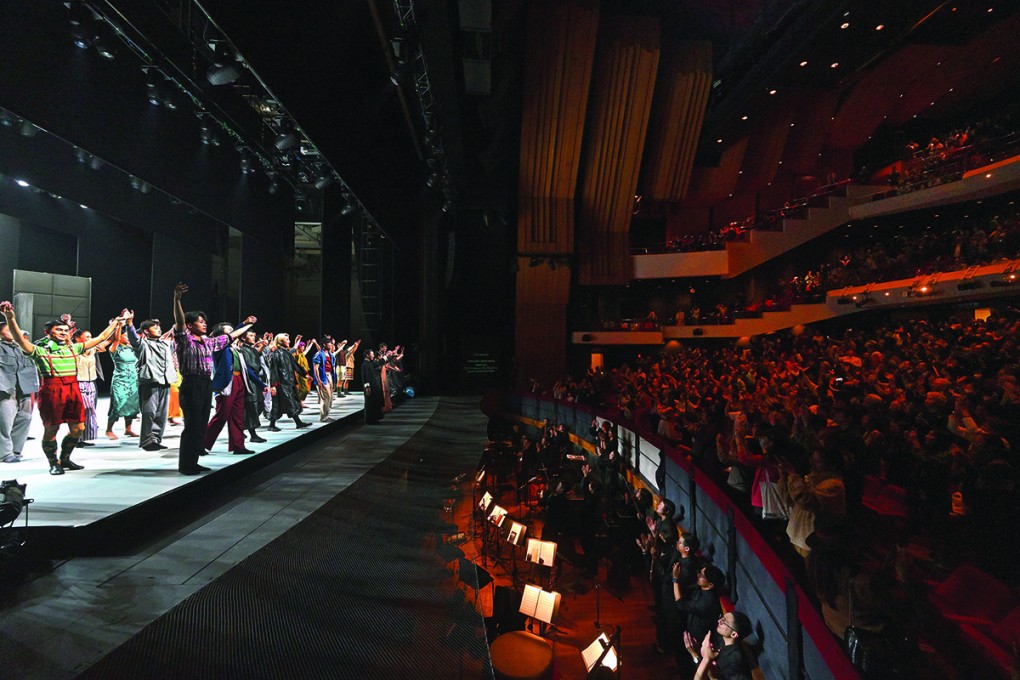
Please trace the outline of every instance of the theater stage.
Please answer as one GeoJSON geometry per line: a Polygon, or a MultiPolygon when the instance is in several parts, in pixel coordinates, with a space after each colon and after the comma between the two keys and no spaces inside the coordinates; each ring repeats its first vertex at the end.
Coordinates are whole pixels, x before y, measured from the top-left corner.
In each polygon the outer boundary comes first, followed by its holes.
{"type": "MultiPolygon", "coordinates": [[[[245,445],[256,453],[249,455],[235,455],[227,451],[227,431],[224,427],[209,455],[201,456],[200,463],[212,470],[196,477],[178,473],[179,438],[183,427],[167,425],[163,444],[170,447],[160,452],[147,452],[138,447],[138,438],[124,436],[122,419],[114,428],[119,440],[109,441],[104,432],[109,397],[101,397],[98,406],[100,434],[93,447],[77,448],[72,459],[86,468],[56,476],[50,475],[40,445],[43,427],[37,413],[33,415],[30,436],[20,463],[0,464],[0,477],[27,484],[27,497],[35,500],[14,524],[18,527],[27,527],[33,550],[39,556],[118,552],[133,537],[132,528],[156,520],[165,523],[166,516],[181,515],[180,508],[195,504],[197,495],[205,496],[281,459],[301,447],[362,420],[364,397],[359,393],[335,400],[330,415],[334,422],[319,423],[317,395],[311,394],[306,398],[303,419],[312,425],[297,431],[289,417],[278,422],[281,432],[269,432],[266,418],[257,433],[269,441],[245,445]]],[[[140,429],[139,418],[132,423],[135,433],[140,429]]]]}

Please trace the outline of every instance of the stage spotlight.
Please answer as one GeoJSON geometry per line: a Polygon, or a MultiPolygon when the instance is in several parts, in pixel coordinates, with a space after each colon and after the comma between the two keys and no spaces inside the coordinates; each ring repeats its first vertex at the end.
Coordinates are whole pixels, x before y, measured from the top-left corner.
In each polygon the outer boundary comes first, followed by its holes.
{"type": "Polygon", "coordinates": [[[405,78],[407,70],[407,64],[403,61],[399,61],[391,73],[390,78],[391,83],[396,86],[400,86],[405,78]]]}
{"type": "Polygon", "coordinates": [[[212,140],[213,134],[212,130],[210,126],[207,122],[203,121],[200,128],[200,139],[202,144],[207,145],[211,144],[212,140]]]}
{"type": "Polygon", "coordinates": [[[324,172],[316,178],[314,184],[315,188],[321,190],[326,188],[333,183],[333,178],[329,172],[324,172]]]}
{"type": "Polygon", "coordinates": [[[19,130],[22,135],[29,138],[35,137],[39,133],[39,128],[30,122],[28,121],[22,120],[19,130]]]}
{"type": "Polygon", "coordinates": [[[7,127],[13,127],[18,119],[12,114],[4,110],[0,110],[0,125],[7,127]]]}
{"type": "Polygon", "coordinates": [[[250,158],[246,154],[242,154],[240,166],[242,173],[246,175],[251,174],[253,170],[250,158]]]}
{"type": "Polygon", "coordinates": [[[104,166],[105,162],[97,156],[93,155],[88,164],[89,168],[92,170],[98,170],[104,166]]]}
{"type": "Polygon", "coordinates": [[[240,71],[236,63],[230,62],[219,64],[214,64],[210,66],[206,73],[207,80],[214,86],[229,84],[233,83],[239,79],[240,75],[240,71]]]}
{"type": "Polygon", "coordinates": [[[170,81],[165,81],[159,89],[161,90],[161,102],[164,107],[170,110],[176,110],[178,107],[178,102],[177,95],[175,92],[175,84],[170,81]]]}
{"type": "Polygon", "coordinates": [[[82,0],[73,0],[69,6],[69,22],[74,26],[80,26],[87,22],[92,16],[91,12],[82,0]]]}
{"type": "Polygon", "coordinates": [[[279,151],[285,151],[297,145],[301,141],[299,136],[294,130],[284,130],[274,139],[274,146],[279,151]]]}
{"type": "Polygon", "coordinates": [[[273,178],[269,182],[268,190],[269,194],[274,195],[278,192],[279,188],[279,183],[277,179],[273,178]]]}
{"type": "Polygon", "coordinates": [[[154,67],[149,66],[142,69],[146,77],[146,92],[149,103],[155,106],[162,105],[162,94],[160,86],[161,77],[159,71],[154,67]]]}
{"type": "Polygon", "coordinates": [[[347,202],[340,211],[341,216],[347,216],[354,212],[356,208],[355,201],[350,197],[346,197],[347,202]]]}
{"type": "Polygon", "coordinates": [[[94,16],[91,11],[84,2],[74,1],[69,5],[69,22],[71,25],[71,32],[73,41],[76,46],[82,49],[88,49],[95,33],[93,29],[94,16]]]}
{"type": "Polygon", "coordinates": [[[436,172],[432,172],[427,178],[425,184],[430,188],[434,187],[439,180],[439,176],[436,172]]]}
{"type": "Polygon", "coordinates": [[[83,149],[76,146],[74,153],[77,161],[82,164],[88,164],[92,158],[91,154],[83,149]]]}
{"type": "Polygon", "coordinates": [[[92,39],[92,43],[95,48],[97,53],[104,59],[109,60],[114,60],[116,55],[111,46],[111,37],[112,29],[109,24],[102,20],[98,20],[93,24],[92,39]]]}
{"type": "Polygon", "coordinates": [[[441,209],[443,213],[449,213],[452,209],[453,206],[452,201],[448,199],[443,201],[441,205],[441,209]]]}
{"type": "Polygon", "coordinates": [[[133,190],[138,191],[143,194],[147,194],[151,189],[151,185],[137,177],[133,176],[129,176],[130,185],[133,190]]]}
{"type": "Polygon", "coordinates": [[[110,47],[107,41],[104,37],[96,35],[95,47],[98,54],[103,58],[107,60],[114,60],[116,55],[115,54],[110,47]]]}

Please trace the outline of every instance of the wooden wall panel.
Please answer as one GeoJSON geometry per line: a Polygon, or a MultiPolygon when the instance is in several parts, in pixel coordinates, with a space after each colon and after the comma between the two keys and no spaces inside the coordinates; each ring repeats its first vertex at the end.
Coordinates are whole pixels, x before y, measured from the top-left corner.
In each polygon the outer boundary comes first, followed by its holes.
{"type": "Polygon", "coordinates": [[[712,84],[712,43],[700,41],[688,41],[676,45],[663,54],[655,90],[652,119],[646,145],[642,193],[657,200],[676,201],[686,197],[712,84]]]}
{"type": "Polygon", "coordinates": [[[707,208],[687,208],[674,205],[667,217],[665,232],[667,241],[673,240],[688,234],[702,234],[711,230],[711,210],[707,208]]]}
{"type": "Polygon", "coordinates": [[[520,155],[519,195],[522,208],[518,220],[518,252],[523,253],[573,253],[573,210],[562,209],[575,195],[599,20],[598,5],[593,2],[577,0],[531,3],[529,7],[520,155]]]}
{"type": "Polygon", "coordinates": [[[743,138],[724,149],[718,166],[695,166],[688,195],[682,203],[685,207],[700,207],[709,208],[734,193],[747,148],[748,138],[743,138]]]}
{"type": "Polygon", "coordinates": [[[824,177],[825,173],[819,171],[819,159],[828,134],[829,124],[838,103],[839,90],[804,90],[796,92],[797,102],[793,118],[794,127],[790,129],[782,160],[784,171],[801,175],[812,175],[824,177]]]}
{"type": "Polygon", "coordinates": [[[600,39],[588,125],[589,130],[578,204],[578,259],[579,281],[582,285],[626,285],[630,279],[630,259],[628,249],[628,234],[650,112],[659,57],[660,28],[657,19],[645,17],[615,17],[607,21],[600,39]]]}
{"type": "Polygon", "coordinates": [[[783,93],[776,97],[769,97],[769,105],[756,113],[741,169],[742,173],[737,181],[735,193],[760,191],[770,184],[780,168],[780,163],[794,119],[794,115],[799,102],[795,95],[783,93]]]}
{"type": "Polygon", "coordinates": [[[712,219],[713,227],[717,229],[733,222],[741,221],[755,214],[756,210],[757,196],[755,192],[735,193],[732,197],[719,202],[712,210],[712,219]]]}

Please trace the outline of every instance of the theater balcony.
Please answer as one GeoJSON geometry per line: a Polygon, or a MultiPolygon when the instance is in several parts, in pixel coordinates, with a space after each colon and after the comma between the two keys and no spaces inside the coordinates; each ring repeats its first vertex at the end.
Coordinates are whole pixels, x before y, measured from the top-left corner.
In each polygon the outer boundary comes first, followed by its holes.
{"type": "Polygon", "coordinates": [[[964,172],[958,180],[904,193],[886,188],[865,199],[856,203],[849,208],[850,219],[865,219],[981,199],[1002,194],[1020,189],[1020,143],[1009,149],[1010,155],[1000,160],[964,172]]]}
{"type": "Polygon", "coordinates": [[[724,250],[632,255],[632,278],[637,280],[685,277],[715,277],[732,278],[811,240],[821,236],[853,219],[851,209],[862,202],[871,202],[873,196],[881,194],[886,187],[846,184],[837,192],[809,200],[807,205],[781,220],[779,230],[750,230],[746,240],[727,243],[724,250]]]}
{"type": "Polygon", "coordinates": [[[731,323],[657,327],[640,323],[623,325],[623,329],[572,332],[571,344],[603,346],[630,345],[650,346],[665,344],[672,340],[695,339],[737,339],[772,333],[848,315],[880,309],[916,307],[940,304],[979,303],[984,300],[1020,295],[1020,260],[1009,260],[983,266],[850,287],[828,291],[823,302],[791,305],[787,308],[760,312],[733,319],[731,323]]]}

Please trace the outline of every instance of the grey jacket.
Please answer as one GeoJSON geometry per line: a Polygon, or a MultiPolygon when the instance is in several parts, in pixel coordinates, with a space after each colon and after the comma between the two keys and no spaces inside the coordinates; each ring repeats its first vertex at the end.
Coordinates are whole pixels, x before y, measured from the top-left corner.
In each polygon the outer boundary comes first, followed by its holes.
{"type": "Polygon", "coordinates": [[[34,361],[22,351],[21,347],[13,343],[5,341],[0,341],[0,392],[12,394],[20,390],[21,394],[28,395],[40,390],[40,378],[34,361]]]}
{"type": "Polygon", "coordinates": [[[167,386],[175,382],[177,375],[177,370],[174,363],[174,353],[172,344],[157,339],[139,336],[134,326],[130,324],[127,328],[128,338],[137,355],[136,365],[139,384],[157,384],[167,386]]]}

